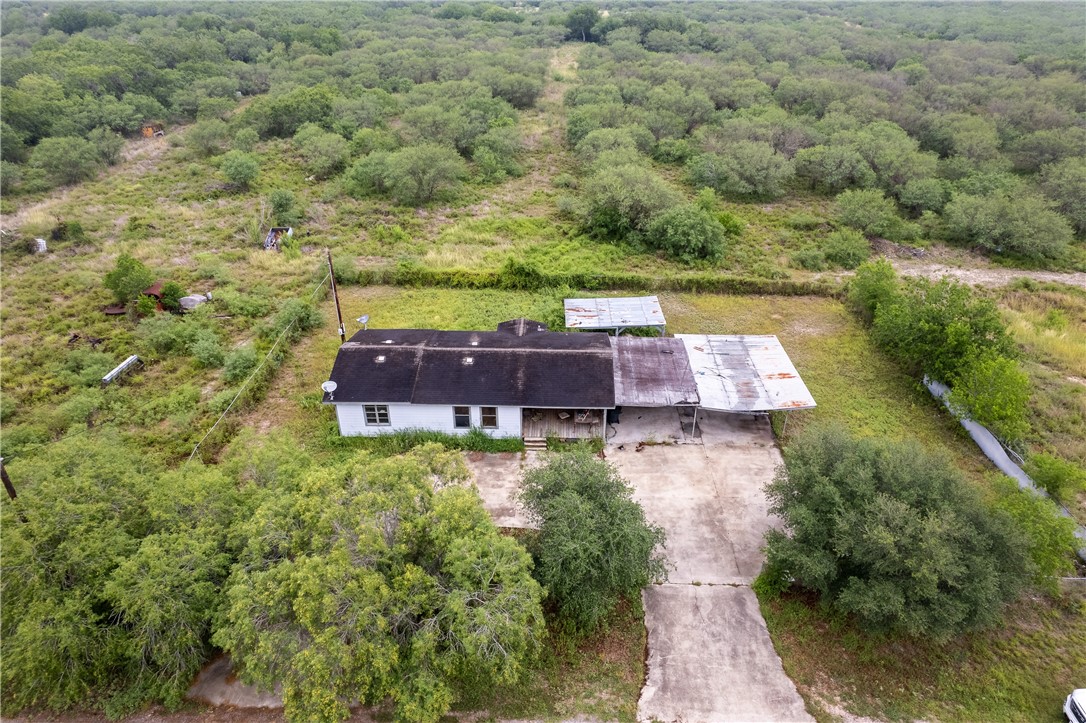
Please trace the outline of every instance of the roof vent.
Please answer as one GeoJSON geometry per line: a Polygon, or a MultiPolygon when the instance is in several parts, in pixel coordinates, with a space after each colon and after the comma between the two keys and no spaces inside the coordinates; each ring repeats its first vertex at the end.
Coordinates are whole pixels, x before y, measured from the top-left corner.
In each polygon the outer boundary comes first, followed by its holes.
{"type": "Polygon", "coordinates": [[[385,355],[378,355],[375,359],[376,364],[377,363],[383,363],[387,360],[385,355]]]}
{"type": "Polygon", "coordinates": [[[477,340],[473,340],[469,342],[471,346],[477,346],[479,345],[479,341],[477,340]]]}
{"type": "Polygon", "coordinates": [[[462,364],[464,365],[471,365],[475,362],[474,361],[473,357],[467,356],[462,358],[462,364]]]}
{"type": "Polygon", "coordinates": [[[391,339],[387,339],[382,342],[384,344],[392,344],[395,342],[391,339]]]}

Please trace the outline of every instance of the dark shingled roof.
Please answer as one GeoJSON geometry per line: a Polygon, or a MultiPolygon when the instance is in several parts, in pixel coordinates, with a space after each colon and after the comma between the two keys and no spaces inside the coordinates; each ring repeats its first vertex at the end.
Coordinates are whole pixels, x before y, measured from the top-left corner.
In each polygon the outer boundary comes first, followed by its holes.
{"type": "Polygon", "coordinates": [[[338,384],[331,400],[326,393],[325,402],[397,403],[576,408],[611,408],[615,403],[613,355],[610,337],[604,334],[535,331],[517,336],[517,325],[502,325],[501,331],[361,330],[340,347],[330,378],[338,384]]]}

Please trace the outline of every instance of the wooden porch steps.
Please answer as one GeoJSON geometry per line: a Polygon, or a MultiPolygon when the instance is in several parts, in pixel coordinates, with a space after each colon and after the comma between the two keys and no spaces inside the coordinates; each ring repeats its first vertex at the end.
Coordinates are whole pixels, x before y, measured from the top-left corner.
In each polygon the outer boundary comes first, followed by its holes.
{"type": "Polygon", "coordinates": [[[545,451],[548,449],[546,437],[525,437],[524,440],[526,451],[545,451]]]}

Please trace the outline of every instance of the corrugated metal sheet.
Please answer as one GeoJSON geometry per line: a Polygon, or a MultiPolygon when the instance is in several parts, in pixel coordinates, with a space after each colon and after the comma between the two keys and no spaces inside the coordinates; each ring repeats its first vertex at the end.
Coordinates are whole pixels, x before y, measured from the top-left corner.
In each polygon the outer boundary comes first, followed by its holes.
{"type": "Polygon", "coordinates": [[[657,296],[643,297],[574,299],[566,299],[564,303],[565,313],[565,323],[567,328],[593,329],[609,329],[645,326],[664,326],[666,322],[657,296]]]}
{"type": "Polygon", "coordinates": [[[621,406],[648,407],[664,407],[699,404],[698,390],[684,344],[676,338],[651,338],[618,336],[611,339],[615,349],[615,404],[621,406]]]}
{"type": "Polygon", "coordinates": [[[776,336],[675,335],[685,346],[703,408],[723,411],[746,412],[814,408],[816,403],[776,336]]]}

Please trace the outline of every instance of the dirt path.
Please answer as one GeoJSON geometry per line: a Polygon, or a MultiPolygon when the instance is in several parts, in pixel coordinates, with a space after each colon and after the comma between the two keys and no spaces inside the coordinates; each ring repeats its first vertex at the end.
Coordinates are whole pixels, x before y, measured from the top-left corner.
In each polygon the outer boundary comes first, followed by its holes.
{"type": "Polygon", "coordinates": [[[895,268],[902,276],[925,277],[931,279],[950,277],[967,284],[989,287],[999,287],[1008,285],[1018,279],[1027,278],[1041,282],[1055,282],[1086,289],[1086,272],[1053,272],[997,268],[958,268],[935,263],[919,263],[903,261],[892,261],[895,268]]]}

